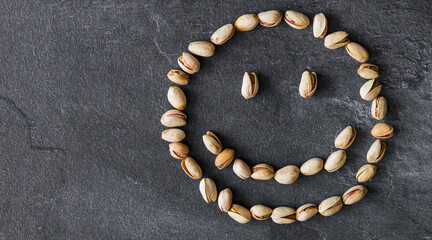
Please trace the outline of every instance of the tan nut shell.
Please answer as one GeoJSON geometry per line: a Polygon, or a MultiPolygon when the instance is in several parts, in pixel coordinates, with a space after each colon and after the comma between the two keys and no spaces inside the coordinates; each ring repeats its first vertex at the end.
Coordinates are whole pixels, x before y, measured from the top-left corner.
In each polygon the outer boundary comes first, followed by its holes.
{"type": "Polygon", "coordinates": [[[208,130],[206,134],[202,136],[204,145],[205,145],[208,150],[212,153],[216,155],[220,153],[222,150],[222,145],[220,141],[217,136],[213,133],[209,131],[208,130]]]}
{"type": "Polygon", "coordinates": [[[318,158],[312,158],[307,161],[301,166],[300,171],[303,175],[313,175],[321,171],[323,167],[324,163],[324,162],[322,159],[318,158]]]}
{"type": "Polygon", "coordinates": [[[178,64],[182,69],[184,71],[188,73],[189,74],[193,74],[199,71],[200,69],[200,63],[195,57],[188,53],[184,52],[183,53],[178,59],[178,64]]]}
{"type": "Polygon", "coordinates": [[[232,203],[233,196],[232,192],[230,188],[226,188],[219,193],[218,202],[219,209],[223,212],[227,212],[230,210],[232,203]]]}
{"type": "Polygon", "coordinates": [[[188,158],[189,150],[188,146],[183,143],[179,142],[175,143],[173,143],[169,144],[169,150],[172,157],[178,159],[185,159],[187,156],[188,158]]]}
{"type": "Polygon", "coordinates": [[[380,161],[381,161],[384,156],[386,149],[386,144],[378,139],[374,141],[374,142],[369,149],[367,153],[367,161],[370,163],[376,163],[380,161]]]}
{"type": "Polygon", "coordinates": [[[182,160],[181,164],[182,168],[187,175],[193,179],[198,179],[202,177],[202,171],[200,167],[193,158],[189,157],[185,158],[187,159],[182,160]]]}
{"type": "Polygon", "coordinates": [[[175,86],[171,86],[168,91],[167,96],[169,103],[175,108],[179,110],[184,110],[186,107],[187,102],[186,97],[184,93],[179,87],[175,86]]]}
{"type": "Polygon", "coordinates": [[[248,179],[250,176],[251,178],[251,170],[249,166],[242,160],[240,159],[236,159],[234,162],[233,166],[233,170],[237,176],[243,179],[248,179]]]}
{"type": "Polygon", "coordinates": [[[317,76],[315,72],[312,72],[304,71],[302,75],[299,87],[299,91],[300,95],[304,98],[311,97],[316,91],[318,82],[317,80],[317,76]]]}
{"type": "Polygon", "coordinates": [[[334,214],[339,211],[342,207],[343,205],[342,198],[339,196],[335,196],[328,198],[321,202],[318,209],[319,209],[319,213],[324,216],[330,216],[334,214]]]}
{"type": "Polygon", "coordinates": [[[259,21],[257,15],[253,14],[247,14],[240,16],[236,21],[234,27],[235,25],[236,30],[241,31],[248,31],[252,30],[258,25],[259,21]]]}
{"type": "Polygon", "coordinates": [[[259,220],[265,220],[270,218],[272,214],[272,209],[266,206],[258,204],[259,205],[254,205],[250,210],[251,215],[254,219],[259,220]]]}
{"type": "Polygon", "coordinates": [[[314,204],[305,204],[298,208],[296,212],[296,219],[299,221],[305,221],[309,219],[315,215],[318,211],[317,206],[314,204]]]}
{"type": "Polygon", "coordinates": [[[168,79],[173,82],[180,85],[186,85],[188,84],[190,79],[188,74],[180,70],[172,69],[167,75],[168,79]]]}
{"type": "Polygon", "coordinates": [[[391,138],[394,134],[394,130],[393,127],[385,123],[379,123],[375,125],[371,131],[371,134],[375,137],[381,139],[391,138]]]}
{"type": "Polygon", "coordinates": [[[283,207],[278,207],[274,209],[273,210],[271,217],[273,221],[274,222],[278,224],[288,224],[292,223],[296,221],[296,210],[290,207],[286,207],[282,206],[283,207]]]}
{"type": "Polygon", "coordinates": [[[200,182],[199,189],[204,200],[208,203],[215,202],[217,199],[217,190],[216,185],[212,179],[208,178],[203,178],[200,182]]]}
{"type": "Polygon", "coordinates": [[[367,188],[361,185],[357,185],[349,189],[343,194],[342,198],[345,205],[351,205],[359,201],[365,196],[368,191],[367,188]]]}
{"type": "Polygon", "coordinates": [[[360,96],[365,100],[370,101],[377,97],[379,94],[382,88],[382,84],[377,81],[378,80],[373,79],[368,81],[360,88],[360,96]]]}
{"type": "Polygon", "coordinates": [[[172,129],[168,129],[163,131],[161,135],[162,139],[169,142],[179,142],[183,140],[186,136],[186,135],[184,131],[180,129],[176,129],[174,128],[172,129]]]}
{"type": "Polygon", "coordinates": [[[350,146],[351,146],[355,139],[356,135],[356,131],[353,127],[349,126],[347,126],[343,131],[339,133],[339,134],[336,138],[334,143],[336,148],[345,149],[346,149],[350,146]]]}
{"type": "Polygon", "coordinates": [[[371,109],[371,113],[374,118],[378,120],[381,120],[386,116],[387,112],[387,101],[385,97],[381,96],[379,96],[372,101],[371,109]]]}
{"type": "Polygon", "coordinates": [[[257,93],[259,88],[259,84],[258,79],[255,73],[253,72],[251,73],[245,72],[243,79],[242,87],[241,92],[243,96],[245,99],[249,99],[255,97],[257,93]]]}
{"type": "Polygon", "coordinates": [[[161,118],[161,122],[164,126],[169,127],[179,127],[184,126],[186,125],[186,121],[187,115],[182,112],[178,110],[172,109],[174,110],[170,110],[164,113],[161,118]]]}
{"type": "Polygon", "coordinates": [[[262,26],[267,27],[273,27],[277,25],[281,22],[283,15],[282,17],[282,13],[276,10],[269,10],[271,11],[267,11],[259,13],[258,16],[259,22],[262,26]]]}
{"type": "Polygon", "coordinates": [[[189,44],[188,49],[190,52],[198,56],[205,57],[210,57],[214,55],[215,53],[215,47],[212,43],[205,41],[196,41],[189,44]]]}
{"type": "Polygon", "coordinates": [[[327,159],[324,165],[324,170],[325,168],[328,172],[332,172],[336,171],[342,167],[346,161],[346,152],[343,150],[339,150],[334,152],[327,158],[327,159]]]}
{"type": "Polygon", "coordinates": [[[379,70],[378,66],[372,64],[366,63],[362,64],[361,64],[357,71],[358,75],[363,78],[368,79],[375,79],[379,77],[379,70]]]}
{"type": "Polygon", "coordinates": [[[228,213],[229,216],[236,221],[243,224],[246,223],[248,223],[251,219],[251,215],[250,211],[242,206],[237,204],[233,204],[231,208],[228,213]]]}
{"type": "Polygon", "coordinates": [[[285,12],[285,16],[284,19],[287,24],[295,29],[304,29],[308,26],[310,22],[308,17],[302,13],[296,11],[290,10],[285,12]]]}
{"type": "Polygon", "coordinates": [[[313,25],[313,34],[315,38],[322,38],[326,35],[328,27],[327,19],[323,13],[319,13],[314,16],[313,25]]]}
{"type": "Polygon", "coordinates": [[[259,180],[268,180],[274,177],[274,171],[273,167],[267,164],[259,164],[253,167],[252,168],[252,173],[251,177],[254,179],[259,180]]]}
{"type": "Polygon", "coordinates": [[[234,35],[235,31],[235,29],[233,25],[231,24],[226,24],[215,31],[212,35],[210,39],[212,40],[210,41],[217,45],[221,45],[227,41],[234,35]]]}
{"type": "Polygon", "coordinates": [[[218,169],[222,169],[226,167],[232,162],[234,158],[235,152],[233,149],[226,149],[219,153],[215,160],[215,165],[218,169]]]}
{"type": "Polygon", "coordinates": [[[345,47],[348,54],[357,61],[363,63],[369,60],[369,55],[366,49],[358,43],[353,42],[349,42],[345,47]]]}
{"type": "Polygon", "coordinates": [[[365,164],[359,169],[356,175],[357,180],[360,182],[364,182],[369,180],[375,175],[377,167],[371,164],[365,164]]]}
{"type": "Polygon", "coordinates": [[[280,169],[275,173],[274,178],[278,183],[283,184],[290,184],[294,183],[297,179],[299,175],[300,171],[298,167],[293,165],[289,165],[280,169]]]}
{"type": "Polygon", "coordinates": [[[327,35],[324,40],[324,46],[327,48],[332,49],[336,49],[344,46],[348,44],[350,41],[348,38],[349,33],[342,31],[338,31],[327,35]]]}

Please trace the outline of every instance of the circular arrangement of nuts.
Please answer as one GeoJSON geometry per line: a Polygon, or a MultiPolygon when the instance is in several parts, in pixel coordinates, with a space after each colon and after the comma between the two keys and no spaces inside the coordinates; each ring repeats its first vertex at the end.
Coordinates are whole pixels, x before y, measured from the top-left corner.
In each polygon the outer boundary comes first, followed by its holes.
{"type": "MultiPolygon", "coordinates": [[[[217,202],[221,212],[227,212],[230,217],[240,223],[247,223],[253,218],[259,220],[271,219],[278,224],[288,224],[297,221],[306,221],[318,213],[324,216],[331,216],[340,210],[345,205],[351,205],[361,200],[367,194],[367,188],[362,185],[353,186],[341,196],[333,196],[326,199],[318,205],[311,203],[304,204],[296,209],[285,206],[278,207],[274,209],[259,204],[248,209],[238,204],[232,204],[233,194],[229,187],[218,193],[215,182],[209,178],[202,178],[202,169],[194,159],[189,156],[189,147],[181,142],[186,136],[184,131],[175,127],[185,126],[187,116],[181,110],[186,109],[187,101],[184,92],[178,86],[171,86],[168,91],[167,97],[170,104],[175,108],[164,113],[161,119],[163,125],[171,128],[162,132],[162,139],[169,142],[169,151],[172,157],[182,160],[181,167],[188,176],[194,179],[202,179],[199,185],[199,189],[204,199],[208,203],[217,202]]],[[[271,165],[264,163],[259,164],[250,168],[246,162],[240,159],[235,159],[235,151],[231,149],[223,149],[222,143],[216,135],[209,131],[202,137],[204,145],[212,154],[217,155],[215,159],[215,166],[219,169],[224,169],[233,162],[233,172],[242,179],[268,180],[274,178],[279,184],[293,184],[301,174],[307,176],[316,174],[324,168],[327,172],[335,172],[345,164],[347,156],[344,150],[351,146],[356,137],[356,130],[349,125],[335,137],[334,146],[340,150],[331,153],[325,161],[319,158],[313,158],[306,161],[300,168],[294,165],[289,165],[275,171],[271,165]]],[[[289,10],[284,15],[276,9],[256,14],[246,14],[239,17],[234,24],[227,24],[216,30],[208,41],[198,41],[190,43],[188,50],[193,54],[184,52],[178,59],[178,64],[182,70],[171,70],[167,76],[171,81],[179,85],[187,85],[189,81],[189,74],[197,73],[200,69],[200,62],[191,54],[202,57],[212,57],[215,52],[215,45],[220,45],[225,43],[234,35],[235,31],[251,31],[259,24],[265,27],[273,27],[279,24],[283,18],[288,25],[295,29],[306,29],[310,23],[309,18],[300,12],[289,10]]],[[[366,49],[358,43],[351,42],[347,32],[341,31],[334,32],[326,36],[328,27],[327,19],[323,13],[318,13],[313,20],[313,34],[315,38],[324,38],[324,46],[329,49],[345,48],[347,52],[352,58],[361,63],[357,71],[359,76],[369,80],[360,88],[360,95],[364,100],[372,101],[371,110],[372,117],[381,121],[387,114],[387,102],[385,97],[379,95],[382,85],[375,79],[379,77],[379,66],[368,63],[369,55],[366,49]]],[[[374,163],[380,162],[385,153],[386,144],[380,140],[393,137],[393,127],[385,123],[378,123],[372,128],[371,133],[377,139],[371,146],[365,157],[369,163],[364,165],[357,171],[356,178],[361,183],[368,181],[375,175],[377,168],[374,163]]],[[[317,73],[305,71],[302,75],[299,86],[299,94],[304,98],[310,97],[316,92],[318,84],[317,73]]],[[[257,74],[245,72],[243,79],[241,93],[245,99],[255,98],[259,88],[257,74]]]]}

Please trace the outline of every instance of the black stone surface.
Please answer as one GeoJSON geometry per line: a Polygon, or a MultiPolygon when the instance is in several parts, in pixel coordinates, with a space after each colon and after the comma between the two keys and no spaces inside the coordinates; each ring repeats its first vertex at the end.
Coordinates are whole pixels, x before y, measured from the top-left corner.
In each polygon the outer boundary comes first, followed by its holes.
{"type": "MultiPolygon", "coordinates": [[[[432,31],[431,2],[427,0],[345,1],[140,1],[30,1],[2,0],[0,4],[0,190],[1,196],[0,239],[432,239],[432,189],[432,77],[432,31]],[[384,159],[379,163],[377,175],[365,184],[370,191],[363,200],[330,217],[316,216],[306,222],[283,225],[254,220],[245,225],[238,224],[218,209],[217,204],[205,204],[198,190],[199,181],[185,176],[179,161],[169,157],[168,144],[159,137],[164,128],[159,121],[161,115],[171,108],[166,98],[167,88],[173,84],[166,78],[166,73],[177,66],[176,59],[192,40],[208,40],[213,31],[245,13],[256,13],[270,9],[302,11],[312,19],[315,13],[323,12],[329,19],[329,32],[344,30],[350,33],[350,39],[365,45],[371,56],[370,62],[379,65],[384,88],[381,94],[388,98],[389,112],[384,121],[396,127],[395,137],[385,141],[388,148],[384,159]]],[[[287,205],[295,208],[309,202],[318,204],[327,197],[342,194],[357,182],[354,176],[358,168],[366,162],[365,155],[374,138],[368,132],[377,121],[370,116],[370,102],[362,101],[358,92],[364,81],[355,73],[359,64],[348,56],[344,49],[330,50],[323,47],[323,40],[313,38],[312,29],[294,30],[284,22],[273,28],[258,27],[250,32],[238,33],[227,43],[218,47],[214,58],[200,58],[202,70],[191,77],[190,85],[183,87],[188,99],[188,125],[184,128],[192,155],[201,166],[205,177],[214,178],[219,190],[230,187],[234,194],[234,201],[247,207],[260,203],[272,207],[287,205]],[[240,180],[230,169],[218,170],[213,165],[214,156],[205,150],[200,136],[210,129],[220,137],[225,147],[235,148],[237,155],[251,165],[266,162],[277,168],[290,164],[300,165],[311,157],[326,158],[335,148],[332,140],[348,124],[359,130],[355,143],[347,150],[348,160],[343,168],[333,173],[321,172],[315,176],[301,177],[292,185],[283,186],[273,181],[240,180]],[[298,95],[298,84],[303,70],[317,71],[319,82],[318,90],[312,98],[304,99],[298,95]],[[256,71],[260,81],[260,91],[253,100],[244,100],[239,92],[244,71],[256,71]]]]}

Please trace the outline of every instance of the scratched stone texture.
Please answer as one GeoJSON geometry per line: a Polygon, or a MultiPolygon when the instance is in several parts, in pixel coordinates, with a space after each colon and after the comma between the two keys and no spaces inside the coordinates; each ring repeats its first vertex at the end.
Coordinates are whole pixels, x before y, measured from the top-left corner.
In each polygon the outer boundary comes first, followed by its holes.
{"type": "MultiPolygon", "coordinates": [[[[432,40],[432,6],[429,0],[342,1],[338,0],[270,1],[149,1],[129,0],[109,1],[1,0],[0,8],[0,239],[432,239],[432,40]],[[316,216],[308,221],[276,226],[271,220],[238,224],[218,209],[217,204],[205,204],[198,190],[199,181],[191,179],[181,170],[180,161],[170,158],[168,144],[159,137],[164,128],[160,123],[160,116],[171,108],[166,98],[167,89],[173,84],[165,77],[171,68],[178,68],[176,59],[191,41],[208,40],[213,31],[243,14],[272,9],[301,11],[311,18],[321,11],[329,18],[329,32],[344,30],[350,33],[350,39],[365,46],[371,56],[370,62],[379,65],[383,86],[382,95],[388,98],[389,113],[383,121],[395,126],[395,137],[387,140],[387,151],[383,160],[377,164],[377,175],[365,185],[370,191],[363,200],[329,217],[316,216]]],[[[294,30],[284,22],[273,28],[257,27],[254,31],[238,33],[224,45],[218,46],[214,58],[200,58],[202,70],[191,77],[190,84],[183,87],[188,99],[188,125],[184,128],[191,154],[201,166],[205,177],[214,178],[219,190],[230,187],[234,194],[234,202],[249,207],[260,203],[274,208],[283,205],[296,208],[305,203],[318,203],[331,196],[340,195],[356,183],[355,174],[360,166],[366,163],[365,155],[374,138],[368,132],[377,121],[370,116],[370,102],[362,101],[358,92],[364,81],[355,73],[359,64],[348,56],[344,49],[330,50],[323,47],[323,40],[313,38],[312,29],[294,30]],[[348,124],[358,130],[357,140],[347,151],[348,159],[344,167],[335,173],[322,172],[310,177],[301,176],[293,185],[281,185],[273,181],[240,180],[230,169],[216,170],[213,157],[204,147],[200,137],[208,130],[214,131],[226,147],[236,149],[236,156],[250,164],[269,163],[277,169],[289,164],[300,165],[311,157],[326,158],[335,148],[332,140],[348,124]],[[315,71],[320,82],[314,97],[305,100],[298,95],[298,84],[303,70],[315,71]],[[244,71],[257,72],[261,90],[253,100],[246,100],[239,94],[244,71]]]]}

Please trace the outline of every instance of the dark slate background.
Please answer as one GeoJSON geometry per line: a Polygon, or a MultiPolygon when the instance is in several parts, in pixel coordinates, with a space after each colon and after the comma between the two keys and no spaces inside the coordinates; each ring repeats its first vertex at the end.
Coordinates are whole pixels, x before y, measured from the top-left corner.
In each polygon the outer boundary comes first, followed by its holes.
{"type": "MultiPolygon", "coordinates": [[[[0,5],[0,190],[1,196],[0,239],[349,239],[431,239],[432,143],[432,73],[431,44],[432,30],[431,4],[429,0],[343,1],[178,1],[107,1],[1,0],[0,5]],[[233,23],[239,15],[272,9],[302,11],[311,18],[321,11],[329,18],[329,32],[344,30],[350,33],[350,39],[364,44],[371,56],[370,62],[381,67],[382,95],[388,97],[389,115],[383,120],[396,128],[396,136],[386,141],[388,148],[385,158],[379,163],[377,175],[365,184],[370,191],[361,202],[344,208],[332,217],[316,216],[306,222],[283,225],[254,220],[245,225],[238,224],[219,211],[216,204],[205,204],[198,190],[199,181],[190,179],[181,169],[179,161],[169,157],[168,144],[159,137],[164,128],[158,120],[170,106],[165,97],[171,83],[165,74],[177,66],[176,59],[192,40],[208,40],[213,31],[227,23],[233,23]]],[[[329,50],[323,47],[323,40],[313,38],[311,27],[300,31],[283,23],[273,28],[258,27],[250,32],[238,33],[211,58],[199,58],[203,69],[183,88],[188,98],[188,125],[184,128],[192,155],[203,168],[204,176],[214,178],[219,190],[229,187],[233,190],[235,202],[248,207],[259,203],[274,207],[285,205],[295,208],[305,203],[318,203],[328,197],[341,194],[356,183],[355,172],[366,162],[365,155],[374,138],[368,132],[377,121],[370,116],[370,103],[361,99],[357,91],[365,81],[355,73],[359,64],[349,57],[343,49],[329,50]],[[289,164],[300,165],[311,157],[325,158],[334,150],[333,139],[348,124],[358,129],[358,138],[347,152],[348,160],[344,167],[335,173],[322,172],[312,177],[300,177],[296,183],[286,186],[270,181],[240,180],[229,168],[219,171],[213,165],[214,156],[206,151],[200,136],[210,129],[220,136],[224,146],[234,148],[240,158],[252,165],[264,162],[279,168],[289,164]],[[298,93],[298,84],[303,70],[317,71],[319,84],[316,94],[310,99],[302,99],[298,93]],[[260,81],[260,91],[254,100],[244,100],[239,92],[244,71],[256,71],[260,81]]]]}

